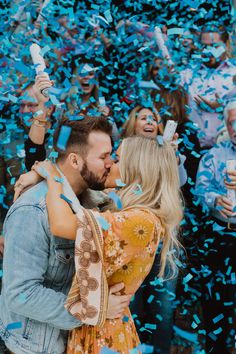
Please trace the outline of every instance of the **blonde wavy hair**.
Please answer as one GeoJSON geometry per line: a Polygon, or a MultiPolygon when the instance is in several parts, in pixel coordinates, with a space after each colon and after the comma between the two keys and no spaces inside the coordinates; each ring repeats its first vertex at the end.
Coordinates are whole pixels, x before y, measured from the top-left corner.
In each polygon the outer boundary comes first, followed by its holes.
{"type": "Polygon", "coordinates": [[[154,111],[150,108],[145,107],[140,105],[137,105],[130,113],[128,118],[126,122],[124,124],[122,128],[123,130],[122,134],[122,138],[124,138],[134,136],[136,135],[135,130],[135,125],[138,114],[142,109],[148,109],[153,113],[154,117],[157,122],[158,126],[158,133],[162,135],[163,133],[163,125],[161,122],[161,118],[157,111],[154,111]]]}
{"type": "Polygon", "coordinates": [[[172,271],[170,278],[175,277],[177,268],[175,260],[178,256],[180,244],[177,238],[178,230],[179,225],[183,216],[183,209],[181,199],[179,176],[176,157],[172,146],[165,142],[162,146],[154,139],[138,136],[124,139],[121,146],[120,167],[121,178],[125,185],[119,192],[122,203],[124,209],[130,207],[136,206],[149,208],[154,214],[158,216],[164,229],[164,233],[162,241],[163,245],[161,253],[161,264],[159,276],[163,277],[166,264],[168,260],[172,271]],[[143,192],[139,193],[134,193],[139,184],[143,192]]]}

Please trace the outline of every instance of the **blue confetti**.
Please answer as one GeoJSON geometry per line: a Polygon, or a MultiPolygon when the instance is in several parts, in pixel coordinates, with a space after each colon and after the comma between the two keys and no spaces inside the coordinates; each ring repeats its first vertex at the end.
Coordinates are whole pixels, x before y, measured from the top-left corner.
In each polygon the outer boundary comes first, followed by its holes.
{"type": "Polygon", "coordinates": [[[122,209],[122,204],[121,200],[117,194],[113,191],[108,193],[108,197],[113,200],[116,205],[117,209],[120,210],[122,209]]]}
{"type": "Polygon", "coordinates": [[[103,230],[107,231],[110,227],[110,225],[105,218],[101,217],[97,217],[97,219],[99,223],[103,230]]]}
{"type": "Polygon", "coordinates": [[[17,97],[10,94],[8,94],[8,98],[11,102],[16,103],[17,103],[18,99],[17,97]]]}
{"type": "Polygon", "coordinates": [[[42,48],[39,54],[40,54],[43,58],[45,54],[49,51],[51,50],[49,49],[51,49],[49,45],[46,45],[46,46],[42,48]]]}
{"type": "Polygon", "coordinates": [[[63,178],[61,178],[57,176],[56,177],[55,175],[54,180],[59,183],[63,183],[63,178]]]}
{"type": "Polygon", "coordinates": [[[142,188],[140,184],[137,184],[134,190],[133,189],[133,193],[137,195],[141,195],[143,193],[142,188]]]}
{"type": "Polygon", "coordinates": [[[163,137],[163,136],[158,135],[157,137],[157,141],[160,146],[162,146],[164,144],[163,137]]]}
{"type": "Polygon", "coordinates": [[[120,180],[122,179],[116,179],[115,182],[117,187],[123,187],[127,185],[120,180]]]}
{"type": "Polygon", "coordinates": [[[55,159],[59,158],[58,157],[58,152],[52,151],[51,153],[50,151],[49,158],[50,160],[51,158],[54,163],[55,159]]]}
{"type": "Polygon", "coordinates": [[[122,323],[123,322],[127,323],[129,321],[129,317],[128,316],[124,316],[122,319],[122,323]]]}
{"type": "Polygon", "coordinates": [[[167,33],[168,37],[170,35],[176,34],[177,35],[183,35],[184,29],[182,28],[170,28],[172,29],[168,29],[167,33]]]}
{"type": "Polygon", "coordinates": [[[221,314],[219,315],[214,318],[213,317],[213,322],[214,324],[220,321],[220,320],[224,318],[224,316],[225,315],[221,314]]]}
{"type": "Polygon", "coordinates": [[[62,194],[60,194],[60,198],[67,202],[67,203],[72,204],[72,201],[64,195],[62,194]]]}
{"type": "Polygon", "coordinates": [[[30,148],[29,151],[29,153],[36,153],[36,148],[30,148]]]}
{"type": "Polygon", "coordinates": [[[189,273],[189,274],[184,277],[183,279],[183,283],[185,284],[190,281],[193,277],[193,275],[189,273]]]}
{"type": "Polygon", "coordinates": [[[7,325],[6,329],[9,330],[13,330],[22,328],[22,323],[20,322],[13,322],[15,323],[11,323],[7,325]]]}
{"type": "Polygon", "coordinates": [[[152,324],[146,323],[145,326],[145,328],[152,330],[156,330],[156,326],[157,328],[156,324],[152,324]]]}
{"type": "Polygon", "coordinates": [[[218,329],[213,331],[214,334],[216,335],[220,334],[223,330],[220,326],[218,329]]]}
{"type": "Polygon", "coordinates": [[[154,297],[153,295],[150,295],[147,301],[149,303],[151,303],[153,301],[154,297]]]}
{"type": "Polygon", "coordinates": [[[104,14],[104,15],[108,22],[112,22],[114,20],[112,18],[110,9],[109,9],[105,11],[104,14]]]}
{"type": "Polygon", "coordinates": [[[198,337],[197,333],[191,333],[187,331],[183,330],[179,328],[175,325],[174,324],[173,328],[176,334],[185,339],[193,343],[197,344],[198,342],[198,337]]]}
{"type": "Polygon", "coordinates": [[[66,149],[67,143],[71,133],[71,127],[62,125],[57,142],[57,147],[62,150],[65,151],[66,149]]]}
{"type": "Polygon", "coordinates": [[[101,352],[100,350],[100,354],[118,354],[118,352],[116,351],[114,351],[107,347],[102,347],[101,352]]]}
{"type": "Polygon", "coordinates": [[[201,321],[200,320],[197,315],[198,314],[194,314],[193,317],[196,323],[199,324],[200,324],[201,321]]]}

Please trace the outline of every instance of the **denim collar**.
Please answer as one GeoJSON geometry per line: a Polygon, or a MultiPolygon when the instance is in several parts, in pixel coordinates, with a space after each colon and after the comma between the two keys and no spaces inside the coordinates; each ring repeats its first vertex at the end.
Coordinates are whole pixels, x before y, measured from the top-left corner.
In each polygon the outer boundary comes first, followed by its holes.
{"type": "Polygon", "coordinates": [[[74,212],[77,213],[81,209],[81,205],[77,197],[69,183],[67,179],[60,169],[56,163],[56,167],[62,178],[62,182],[64,194],[66,198],[70,200],[70,205],[74,212]]]}

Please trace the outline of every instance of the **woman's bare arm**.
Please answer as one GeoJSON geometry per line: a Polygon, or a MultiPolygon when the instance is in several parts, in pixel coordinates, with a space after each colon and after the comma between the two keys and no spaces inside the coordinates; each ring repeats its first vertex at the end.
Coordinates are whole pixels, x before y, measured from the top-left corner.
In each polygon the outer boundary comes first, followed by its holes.
{"type": "Polygon", "coordinates": [[[33,170],[43,177],[47,180],[48,188],[48,192],[46,197],[47,209],[48,212],[50,229],[53,235],[66,239],[75,240],[76,236],[77,226],[77,218],[70,207],[67,201],[63,200],[63,187],[61,181],[61,177],[55,166],[49,161],[43,161],[45,162],[40,162],[33,166],[33,170]]]}

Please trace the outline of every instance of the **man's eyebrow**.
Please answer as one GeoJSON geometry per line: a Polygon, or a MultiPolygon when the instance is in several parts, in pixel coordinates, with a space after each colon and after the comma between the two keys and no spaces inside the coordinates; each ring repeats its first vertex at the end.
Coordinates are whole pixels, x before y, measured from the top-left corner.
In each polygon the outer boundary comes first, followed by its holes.
{"type": "Polygon", "coordinates": [[[105,151],[101,153],[100,156],[105,155],[110,155],[111,153],[111,151],[105,151]]]}

